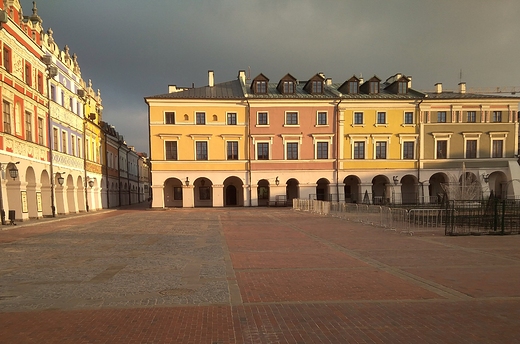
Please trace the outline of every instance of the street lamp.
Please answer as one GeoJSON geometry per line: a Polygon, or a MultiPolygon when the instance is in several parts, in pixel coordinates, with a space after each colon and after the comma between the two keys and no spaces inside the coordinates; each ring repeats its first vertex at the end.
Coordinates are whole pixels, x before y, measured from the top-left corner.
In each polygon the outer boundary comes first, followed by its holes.
{"type": "Polygon", "coordinates": [[[64,177],[63,179],[62,174],[66,173],[64,172],[58,172],[55,174],[60,176],[57,178],[58,182],[59,185],[62,186],[63,186],[64,182],[64,177]]]}
{"type": "Polygon", "coordinates": [[[276,187],[277,186],[279,186],[280,182],[278,176],[277,176],[275,180],[276,187]]]}
{"type": "Polygon", "coordinates": [[[398,176],[393,176],[393,179],[394,185],[397,185],[399,181],[399,180],[398,176]]]}
{"type": "Polygon", "coordinates": [[[52,132],[51,117],[51,96],[50,91],[51,85],[50,80],[54,78],[58,75],[58,70],[57,66],[53,65],[52,59],[52,55],[45,55],[41,57],[43,62],[46,66],[47,93],[47,127],[48,135],[47,139],[49,147],[49,156],[51,183],[51,207],[52,217],[55,217],[56,211],[55,207],[54,190],[54,185],[53,156],[53,146],[51,143],[52,132]]]}
{"type": "Polygon", "coordinates": [[[185,180],[185,185],[188,186],[189,186],[189,182],[190,184],[189,179],[187,176],[185,180]]]}
{"type": "Polygon", "coordinates": [[[89,183],[90,188],[93,188],[94,184],[94,180],[90,179],[92,180],[89,180],[88,185],[89,183]]]}
{"type": "MultiPolygon", "coordinates": [[[[6,225],[5,218],[5,213],[3,203],[3,198],[2,191],[3,193],[2,179],[2,175],[4,171],[2,164],[1,162],[0,164],[0,215],[1,223],[2,225],[6,225]]],[[[9,172],[10,177],[14,180],[17,178],[18,174],[18,169],[16,168],[16,164],[19,164],[19,161],[14,163],[13,167],[12,167],[8,170],[9,172]]]]}
{"type": "Polygon", "coordinates": [[[485,173],[483,174],[482,175],[483,179],[485,183],[488,183],[489,181],[489,174],[485,173]]]}

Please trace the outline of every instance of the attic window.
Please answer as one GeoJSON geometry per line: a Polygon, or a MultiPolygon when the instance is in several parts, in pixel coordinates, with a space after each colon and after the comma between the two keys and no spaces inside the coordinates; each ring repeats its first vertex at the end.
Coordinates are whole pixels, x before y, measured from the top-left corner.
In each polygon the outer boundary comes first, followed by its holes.
{"type": "Polygon", "coordinates": [[[369,84],[369,93],[371,94],[375,94],[379,93],[379,82],[375,81],[370,81],[369,84]]]}
{"type": "Polygon", "coordinates": [[[256,81],[255,85],[256,87],[255,93],[259,94],[263,94],[267,93],[267,82],[262,80],[258,80],[260,81],[256,81]]]}
{"type": "Polygon", "coordinates": [[[312,93],[323,93],[323,82],[321,81],[312,81],[312,93]]]}
{"type": "Polygon", "coordinates": [[[407,92],[407,85],[408,83],[404,81],[400,81],[399,83],[398,81],[398,94],[406,94],[407,92]]]}
{"type": "Polygon", "coordinates": [[[349,81],[348,84],[348,93],[351,94],[357,94],[359,91],[359,82],[357,81],[349,81]]]}
{"type": "Polygon", "coordinates": [[[294,93],[294,82],[292,81],[283,81],[283,93],[294,93]]]}

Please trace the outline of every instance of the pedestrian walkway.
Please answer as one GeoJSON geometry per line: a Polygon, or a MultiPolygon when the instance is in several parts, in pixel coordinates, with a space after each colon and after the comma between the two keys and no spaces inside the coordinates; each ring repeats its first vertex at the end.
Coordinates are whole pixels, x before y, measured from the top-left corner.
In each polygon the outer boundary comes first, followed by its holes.
{"type": "Polygon", "coordinates": [[[520,250],[520,236],[490,237],[447,237],[435,231],[409,236],[382,229],[282,208],[169,209],[165,211],[147,211],[143,208],[101,212],[92,216],[78,216],[0,232],[0,338],[7,343],[366,343],[516,343],[520,337],[520,250]]]}

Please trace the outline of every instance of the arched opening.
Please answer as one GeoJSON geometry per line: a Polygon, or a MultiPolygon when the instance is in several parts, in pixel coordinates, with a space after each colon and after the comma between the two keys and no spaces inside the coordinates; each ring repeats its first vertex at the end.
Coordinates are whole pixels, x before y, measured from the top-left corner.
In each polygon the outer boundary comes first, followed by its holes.
{"type": "MultiPolygon", "coordinates": [[[[76,195],[77,197],[76,192],[72,175],[69,174],[66,178],[66,183],[65,183],[67,187],[66,194],[67,192],[67,201],[68,209],[69,213],[75,213],[79,210],[77,208],[76,195]]],[[[61,174],[61,177],[65,177],[65,174],[61,174]]]]}
{"type": "Polygon", "coordinates": [[[225,179],[224,184],[224,206],[244,206],[244,196],[243,183],[241,179],[235,176],[232,176],[225,179]]]}
{"type": "Polygon", "coordinates": [[[202,177],[195,180],[194,184],[194,201],[195,199],[194,206],[197,207],[213,207],[213,197],[212,182],[208,178],[202,177]]]}
{"type": "Polygon", "coordinates": [[[269,183],[267,180],[263,179],[259,181],[258,180],[257,188],[257,192],[258,206],[267,206],[269,203],[270,192],[269,183]]]}
{"type": "MultiPolygon", "coordinates": [[[[29,166],[26,171],[26,180],[27,184],[26,189],[27,209],[29,218],[37,219],[42,209],[38,210],[38,205],[36,185],[36,178],[35,173],[33,168],[29,166]]],[[[41,198],[40,199],[40,209],[41,207],[41,198]]],[[[40,196],[41,197],[41,193],[40,196]]]]}
{"type": "Polygon", "coordinates": [[[509,187],[506,175],[502,172],[497,171],[489,174],[488,185],[489,187],[490,197],[502,198],[506,198],[511,195],[514,195],[514,193],[508,191],[509,187]]]}
{"type": "Polygon", "coordinates": [[[288,203],[286,204],[291,205],[292,205],[292,200],[295,199],[299,198],[299,182],[297,179],[291,178],[286,183],[286,199],[288,203]]]}
{"type": "Polygon", "coordinates": [[[175,178],[168,178],[164,183],[164,207],[183,207],[183,196],[182,183],[179,179],[175,178]]]}
{"type": "Polygon", "coordinates": [[[401,198],[402,204],[418,204],[418,185],[417,178],[412,175],[405,175],[401,180],[401,198]]]}
{"type": "Polygon", "coordinates": [[[444,173],[440,172],[432,175],[429,180],[429,189],[430,203],[441,203],[445,193],[443,186],[444,184],[448,183],[448,176],[444,173]]]}
{"type": "Polygon", "coordinates": [[[389,203],[389,195],[390,193],[388,189],[390,185],[389,179],[383,175],[378,175],[372,179],[372,200],[373,204],[384,204],[389,203]]]}
{"type": "Polygon", "coordinates": [[[477,200],[482,199],[482,189],[481,184],[478,177],[474,173],[470,172],[465,172],[459,177],[459,181],[460,187],[458,193],[452,191],[456,191],[452,188],[450,188],[450,194],[448,195],[449,199],[470,200],[477,200]]]}
{"type": "Polygon", "coordinates": [[[343,181],[344,185],[344,192],[345,202],[352,203],[359,203],[361,198],[360,193],[360,186],[359,186],[361,182],[359,178],[360,177],[358,177],[354,175],[350,175],[346,177],[345,177],[343,181]]]}
{"type": "Polygon", "coordinates": [[[322,178],[318,180],[316,188],[316,199],[318,200],[327,201],[331,200],[329,187],[330,183],[327,179],[323,178],[322,178]]]}

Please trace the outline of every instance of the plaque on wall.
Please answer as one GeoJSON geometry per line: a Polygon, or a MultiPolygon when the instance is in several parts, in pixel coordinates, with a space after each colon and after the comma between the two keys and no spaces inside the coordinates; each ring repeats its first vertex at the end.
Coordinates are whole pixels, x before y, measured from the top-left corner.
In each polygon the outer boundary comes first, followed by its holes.
{"type": "Polygon", "coordinates": [[[22,213],[28,213],[27,195],[27,192],[25,191],[21,191],[21,195],[22,209],[22,213]]]}

